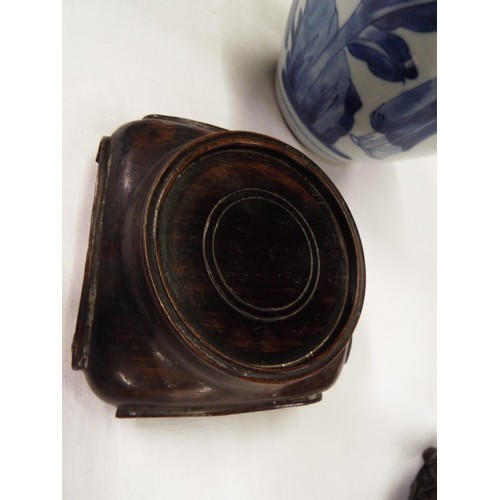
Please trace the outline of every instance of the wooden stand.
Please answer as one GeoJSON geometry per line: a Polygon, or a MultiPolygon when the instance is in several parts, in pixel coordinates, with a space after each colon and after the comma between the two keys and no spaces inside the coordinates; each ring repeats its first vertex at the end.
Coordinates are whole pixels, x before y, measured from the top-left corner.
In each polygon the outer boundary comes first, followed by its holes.
{"type": "Polygon", "coordinates": [[[322,392],[334,383],[346,361],[352,334],[361,312],[365,283],[364,261],[359,236],[347,206],[330,180],[305,155],[275,139],[248,132],[231,132],[189,120],[153,115],[121,127],[111,136],[102,139],[98,154],[99,167],[88,254],[79,314],[73,345],[73,369],[83,369],[91,387],[100,398],[118,407],[117,417],[209,415],[271,409],[320,401],[322,392]]]}

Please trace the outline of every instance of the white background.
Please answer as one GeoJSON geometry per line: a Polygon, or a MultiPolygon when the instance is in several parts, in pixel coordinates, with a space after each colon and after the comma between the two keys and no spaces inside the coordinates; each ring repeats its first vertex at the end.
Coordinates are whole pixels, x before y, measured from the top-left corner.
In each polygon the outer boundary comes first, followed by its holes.
{"type": "Polygon", "coordinates": [[[333,165],[309,153],[293,137],[280,116],[274,94],[274,72],[290,5],[289,0],[171,1],[66,0],[63,6],[63,479],[63,498],[70,500],[185,499],[273,499],[407,500],[410,484],[421,465],[421,452],[436,442],[436,158],[381,165],[333,165]],[[152,113],[190,118],[233,130],[248,130],[271,135],[304,151],[329,175],[348,203],[358,227],[364,247],[367,272],[366,298],[349,361],[336,384],[325,394],[321,403],[304,407],[224,417],[129,420],[114,419],[114,409],[92,394],[81,372],[70,371],[70,349],[81,291],[96,172],[95,155],[101,135],[109,135],[120,125],[152,113]]]}

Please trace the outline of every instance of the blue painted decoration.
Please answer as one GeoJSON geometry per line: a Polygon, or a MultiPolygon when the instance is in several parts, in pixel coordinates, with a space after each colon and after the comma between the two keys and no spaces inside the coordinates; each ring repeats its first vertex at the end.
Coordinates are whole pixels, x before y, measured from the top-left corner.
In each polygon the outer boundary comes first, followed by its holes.
{"type": "Polygon", "coordinates": [[[375,132],[358,137],[351,135],[352,140],[369,156],[376,159],[383,159],[393,154],[409,150],[414,146],[437,132],[437,79],[433,79],[411,90],[404,92],[376,109],[370,116],[371,124],[375,132]]]}
{"type": "MultiPolygon", "coordinates": [[[[286,43],[286,59],[281,75],[284,90],[289,101],[301,121],[314,136],[330,150],[343,158],[350,158],[336,146],[336,141],[350,133],[355,121],[355,115],[363,106],[362,98],[352,80],[347,54],[365,63],[370,72],[377,78],[400,85],[417,78],[419,71],[408,44],[403,37],[405,30],[422,33],[435,32],[437,15],[436,0],[362,0],[349,18],[341,27],[335,0],[307,0],[304,7],[298,11],[298,1],[294,2],[288,22],[286,43]]],[[[426,138],[436,128],[434,115],[437,83],[433,80],[410,91],[405,91],[396,98],[373,111],[371,122],[374,132],[385,137],[384,141],[378,141],[376,147],[369,134],[361,137],[350,136],[354,142],[373,158],[384,158],[398,151],[405,151],[426,138]],[[406,131],[399,135],[395,134],[399,124],[406,131]],[[412,128],[409,124],[413,118],[418,121],[412,128]]]]}

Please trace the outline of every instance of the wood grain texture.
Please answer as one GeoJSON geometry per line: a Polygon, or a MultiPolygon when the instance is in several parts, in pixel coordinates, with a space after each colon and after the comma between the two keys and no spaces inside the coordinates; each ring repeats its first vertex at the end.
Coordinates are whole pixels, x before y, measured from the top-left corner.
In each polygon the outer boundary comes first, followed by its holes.
{"type": "Polygon", "coordinates": [[[165,416],[222,414],[290,406],[318,401],[340,374],[362,306],[365,283],[364,261],[360,239],[346,204],[331,181],[306,156],[275,139],[248,132],[231,132],[189,120],[153,115],[121,127],[100,147],[98,182],[79,317],[73,344],[73,368],[84,370],[91,388],[104,400],[118,407],[117,416],[165,416]]]}

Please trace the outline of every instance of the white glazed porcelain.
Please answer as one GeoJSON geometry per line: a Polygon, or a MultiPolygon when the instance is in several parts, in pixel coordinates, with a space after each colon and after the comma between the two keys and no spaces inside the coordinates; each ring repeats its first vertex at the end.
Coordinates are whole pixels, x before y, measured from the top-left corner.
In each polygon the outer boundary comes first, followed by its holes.
{"type": "Polygon", "coordinates": [[[276,78],[276,91],[279,105],[286,122],[298,139],[312,151],[327,159],[341,161],[394,161],[433,154],[436,150],[437,106],[436,41],[436,0],[294,0],[286,29],[284,46],[279,60],[276,78]]]}

